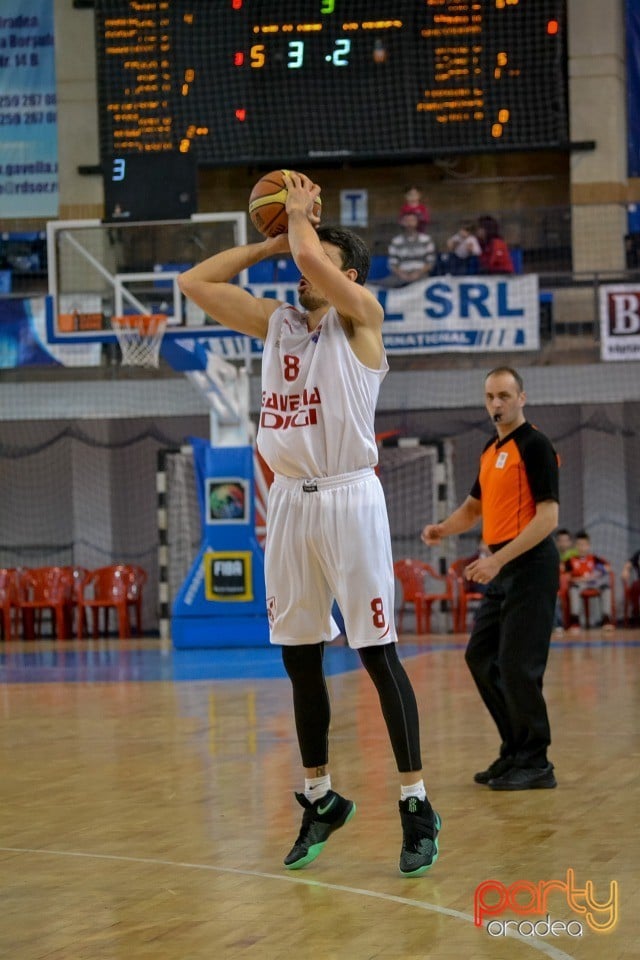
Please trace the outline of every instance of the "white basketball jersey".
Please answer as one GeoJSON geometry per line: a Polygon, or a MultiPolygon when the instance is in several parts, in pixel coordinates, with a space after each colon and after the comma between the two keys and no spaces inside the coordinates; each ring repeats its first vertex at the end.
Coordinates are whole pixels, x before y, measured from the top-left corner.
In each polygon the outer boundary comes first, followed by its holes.
{"type": "Polygon", "coordinates": [[[374,424],[375,410],[380,386],[389,368],[384,356],[379,370],[368,369],[355,357],[334,307],[329,308],[316,330],[308,331],[306,316],[294,307],[284,303],[270,317],[262,364],[262,399],[257,443],[261,454],[274,473],[296,478],[317,478],[340,475],[376,465],[378,458],[374,424]]]}

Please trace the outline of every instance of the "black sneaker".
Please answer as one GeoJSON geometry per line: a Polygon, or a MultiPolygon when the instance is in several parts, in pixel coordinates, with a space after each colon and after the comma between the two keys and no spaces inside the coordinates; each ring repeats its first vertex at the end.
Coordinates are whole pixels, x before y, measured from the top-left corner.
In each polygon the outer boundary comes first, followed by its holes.
{"type": "Polygon", "coordinates": [[[475,773],[473,778],[476,783],[483,784],[488,784],[490,780],[501,776],[507,772],[511,767],[513,763],[512,759],[508,757],[498,757],[487,769],[475,773]]]}
{"type": "Polygon", "coordinates": [[[417,877],[425,873],[438,860],[438,835],[441,825],[440,817],[431,807],[427,800],[421,800],[415,797],[409,797],[408,799],[399,801],[399,806],[403,835],[403,840],[399,865],[401,874],[406,877],[417,877]]]}
{"type": "Polygon", "coordinates": [[[356,804],[331,790],[325,796],[311,803],[304,794],[295,793],[298,802],[304,809],[300,832],[291,850],[284,860],[285,866],[289,869],[300,869],[317,858],[331,834],[350,820],[356,812],[356,804]]]}
{"type": "Polygon", "coordinates": [[[526,768],[512,767],[501,776],[490,780],[488,784],[491,789],[509,791],[533,789],[551,789],[557,787],[553,764],[548,763],[543,767],[530,767],[526,768]]]}

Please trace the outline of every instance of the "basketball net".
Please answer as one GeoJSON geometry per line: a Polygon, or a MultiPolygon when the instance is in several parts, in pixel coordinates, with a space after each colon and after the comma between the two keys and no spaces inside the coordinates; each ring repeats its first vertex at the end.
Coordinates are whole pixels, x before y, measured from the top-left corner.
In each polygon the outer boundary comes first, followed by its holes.
{"type": "Polygon", "coordinates": [[[165,314],[115,316],[111,318],[111,324],[117,338],[121,351],[123,365],[129,365],[155,368],[159,367],[160,348],[166,327],[167,319],[165,314]]]}

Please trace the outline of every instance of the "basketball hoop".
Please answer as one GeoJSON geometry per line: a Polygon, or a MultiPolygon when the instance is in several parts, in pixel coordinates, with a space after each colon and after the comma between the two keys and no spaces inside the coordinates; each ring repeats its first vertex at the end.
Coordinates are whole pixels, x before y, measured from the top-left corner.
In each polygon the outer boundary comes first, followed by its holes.
{"type": "Polygon", "coordinates": [[[160,348],[166,327],[167,317],[163,314],[137,314],[124,316],[113,316],[110,321],[117,338],[122,354],[122,364],[154,368],[159,367],[160,348]]]}

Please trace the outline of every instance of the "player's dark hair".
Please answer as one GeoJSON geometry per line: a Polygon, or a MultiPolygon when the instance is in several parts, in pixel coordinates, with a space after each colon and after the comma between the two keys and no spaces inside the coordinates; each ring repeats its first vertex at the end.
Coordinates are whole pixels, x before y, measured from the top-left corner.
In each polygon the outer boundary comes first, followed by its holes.
{"type": "Polygon", "coordinates": [[[520,374],[513,368],[509,366],[500,366],[489,371],[485,378],[485,382],[490,377],[497,374],[508,374],[512,376],[518,387],[520,393],[524,391],[524,383],[520,374]]]}
{"type": "Polygon", "coordinates": [[[365,284],[370,266],[370,254],[365,242],[355,233],[345,228],[328,226],[319,228],[317,232],[320,240],[338,247],[341,251],[342,265],[343,270],[355,269],[357,273],[356,282],[361,285],[365,284]]]}
{"type": "Polygon", "coordinates": [[[558,528],[556,531],[556,536],[565,535],[570,537],[572,536],[569,530],[568,529],[563,527],[564,528],[558,528]]]}
{"type": "Polygon", "coordinates": [[[590,537],[589,535],[585,530],[581,530],[576,533],[575,537],[576,541],[578,539],[586,540],[590,541],[590,537]]]}

